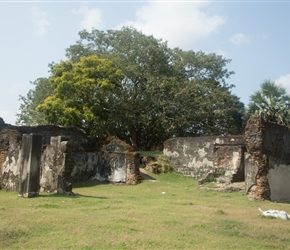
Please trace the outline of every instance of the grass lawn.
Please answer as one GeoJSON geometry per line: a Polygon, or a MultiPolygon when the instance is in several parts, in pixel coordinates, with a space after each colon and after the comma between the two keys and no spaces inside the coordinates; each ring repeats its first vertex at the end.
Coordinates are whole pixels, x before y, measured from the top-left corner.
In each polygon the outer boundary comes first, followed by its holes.
{"type": "Polygon", "coordinates": [[[249,201],[243,193],[224,193],[198,189],[196,180],[188,178],[176,173],[169,173],[162,175],[149,174],[155,180],[145,180],[137,186],[102,184],[92,181],[75,185],[73,189],[76,197],[54,194],[42,193],[36,198],[19,198],[15,192],[0,191],[0,249],[161,249],[290,249],[290,221],[265,218],[260,215],[258,208],[265,210],[272,209],[284,210],[290,214],[290,204],[249,201]]]}

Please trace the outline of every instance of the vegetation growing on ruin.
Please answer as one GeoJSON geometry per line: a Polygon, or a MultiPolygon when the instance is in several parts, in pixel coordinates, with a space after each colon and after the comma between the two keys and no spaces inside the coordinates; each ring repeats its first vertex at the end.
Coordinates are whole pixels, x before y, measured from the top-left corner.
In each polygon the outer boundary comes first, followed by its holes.
{"type": "Polygon", "coordinates": [[[188,178],[176,173],[170,173],[162,175],[150,174],[151,178],[136,186],[103,184],[93,181],[78,184],[74,189],[76,196],[68,196],[49,193],[41,193],[39,197],[28,199],[17,197],[17,193],[0,191],[1,202],[0,207],[0,249],[132,249],[288,249],[290,244],[290,236],[289,221],[278,219],[268,219],[261,216],[258,210],[259,206],[264,210],[270,209],[286,210],[289,214],[289,204],[250,201],[243,193],[237,192],[228,193],[204,190],[199,190],[196,180],[188,178]]]}
{"type": "Polygon", "coordinates": [[[151,172],[157,174],[163,174],[174,171],[173,167],[172,166],[169,162],[167,158],[163,153],[162,151],[139,151],[139,152],[141,159],[140,166],[141,168],[145,168],[151,172]]]}

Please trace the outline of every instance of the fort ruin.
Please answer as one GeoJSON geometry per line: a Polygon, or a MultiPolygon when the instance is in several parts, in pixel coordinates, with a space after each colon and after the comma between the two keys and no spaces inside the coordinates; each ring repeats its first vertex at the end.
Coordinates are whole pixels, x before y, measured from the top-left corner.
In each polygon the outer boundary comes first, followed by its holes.
{"type": "MultiPolygon", "coordinates": [[[[169,139],[164,142],[164,154],[176,171],[190,177],[197,178],[200,184],[215,179],[223,183],[245,182],[245,191],[250,199],[259,200],[270,200],[280,202],[290,202],[290,128],[265,121],[259,117],[251,117],[246,124],[244,135],[240,136],[224,136],[175,138],[169,139]]],[[[23,194],[29,196],[29,192],[25,192],[25,187],[20,187],[21,175],[27,173],[21,169],[23,165],[23,145],[24,137],[35,135],[41,136],[40,169],[38,187],[40,191],[49,192],[72,193],[72,182],[85,181],[91,179],[133,185],[138,184],[141,180],[139,169],[140,155],[133,150],[131,146],[116,138],[111,137],[101,140],[94,138],[89,138],[79,129],[72,127],[61,127],[48,125],[31,127],[25,126],[13,126],[5,123],[0,118],[0,188],[4,190],[18,191],[23,194]]]]}

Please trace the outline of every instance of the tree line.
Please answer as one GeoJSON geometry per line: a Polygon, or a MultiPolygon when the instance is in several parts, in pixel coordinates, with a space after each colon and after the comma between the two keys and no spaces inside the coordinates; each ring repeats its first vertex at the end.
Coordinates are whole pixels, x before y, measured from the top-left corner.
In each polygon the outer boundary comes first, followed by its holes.
{"type": "Polygon", "coordinates": [[[223,135],[242,134],[244,118],[262,107],[251,106],[246,113],[244,105],[231,91],[234,86],[226,83],[234,72],[230,71],[225,67],[231,61],[215,54],[206,54],[202,52],[186,51],[176,48],[169,48],[166,42],[144,34],[131,27],[125,27],[120,30],[112,30],[102,31],[95,29],[90,32],[84,30],[79,33],[80,38],[77,42],[66,49],[67,60],[49,64],[50,74],[47,78],[38,78],[33,82],[34,88],[28,92],[26,96],[20,96],[21,103],[20,111],[17,115],[17,124],[33,125],[40,124],[51,124],[67,126],[77,126],[90,136],[99,137],[114,135],[134,146],[134,148],[146,150],[160,147],[164,140],[173,137],[223,135]]]}

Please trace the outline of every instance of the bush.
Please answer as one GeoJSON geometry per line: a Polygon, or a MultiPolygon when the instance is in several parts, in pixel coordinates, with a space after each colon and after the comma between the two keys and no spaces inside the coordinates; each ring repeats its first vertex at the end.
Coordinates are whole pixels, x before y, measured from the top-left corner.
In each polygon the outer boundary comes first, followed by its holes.
{"type": "Polygon", "coordinates": [[[146,165],[146,170],[147,170],[153,173],[158,174],[162,174],[170,172],[174,171],[173,170],[173,168],[169,163],[167,159],[164,155],[160,155],[155,158],[151,158],[155,160],[150,160],[146,165]]]}

